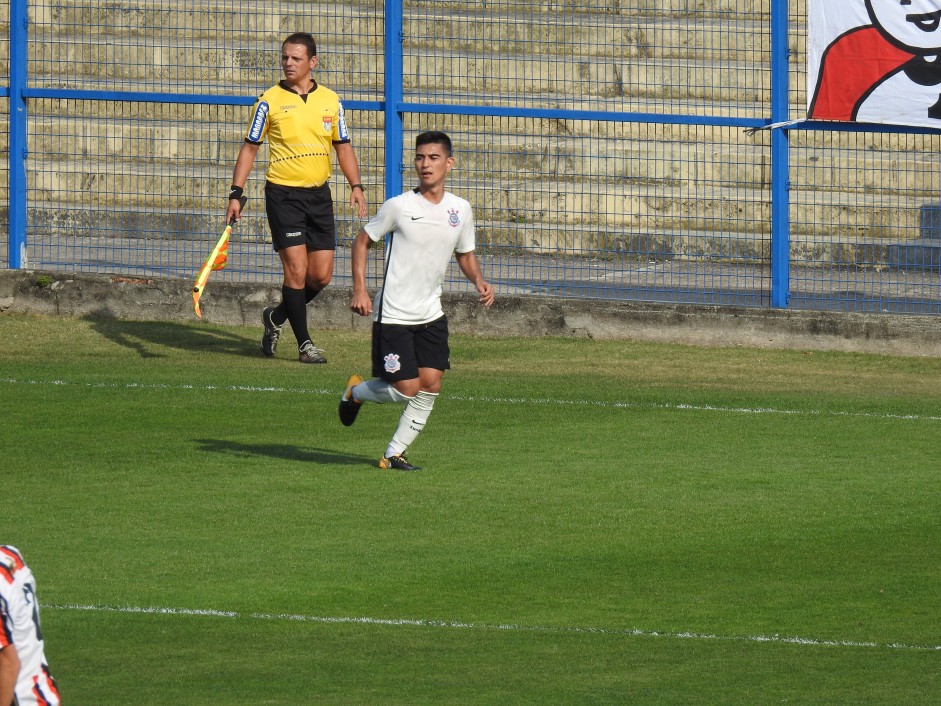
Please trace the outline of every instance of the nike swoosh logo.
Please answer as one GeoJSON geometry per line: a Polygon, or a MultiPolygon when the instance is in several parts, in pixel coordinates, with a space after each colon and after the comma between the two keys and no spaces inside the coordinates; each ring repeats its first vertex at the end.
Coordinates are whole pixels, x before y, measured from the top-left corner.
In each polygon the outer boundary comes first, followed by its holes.
{"type": "Polygon", "coordinates": [[[419,220],[425,218],[423,217],[414,217],[414,216],[410,218],[412,219],[410,220],[414,221],[419,220]]]}

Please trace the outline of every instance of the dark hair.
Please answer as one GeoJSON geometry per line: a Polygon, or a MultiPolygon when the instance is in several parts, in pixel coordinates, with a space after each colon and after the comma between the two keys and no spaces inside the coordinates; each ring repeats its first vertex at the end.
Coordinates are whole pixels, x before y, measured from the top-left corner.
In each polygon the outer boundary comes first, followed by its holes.
{"type": "Polygon", "coordinates": [[[308,57],[311,58],[317,55],[316,43],[313,37],[310,33],[302,32],[297,32],[288,36],[282,43],[282,48],[287,44],[305,45],[307,51],[308,57]]]}
{"type": "Polygon", "coordinates": [[[448,157],[452,157],[452,143],[450,138],[446,133],[439,131],[427,131],[417,135],[415,144],[416,149],[422,145],[431,144],[439,144],[444,147],[448,157]]]}

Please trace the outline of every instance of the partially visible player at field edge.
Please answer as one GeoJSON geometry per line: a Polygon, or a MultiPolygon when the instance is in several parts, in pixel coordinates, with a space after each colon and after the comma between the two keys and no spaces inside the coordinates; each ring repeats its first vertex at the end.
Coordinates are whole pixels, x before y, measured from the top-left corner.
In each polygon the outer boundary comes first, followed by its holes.
{"type": "Polygon", "coordinates": [[[489,308],[494,302],[494,288],[483,277],[475,252],[476,240],[471,204],[444,189],[447,177],[455,162],[450,138],[444,132],[424,132],[417,137],[414,164],[419,181],[417,188],[387,200],[354,239],[352,258],[353,292],[350,308],[362,316],[372,315],[372,379],[364,382],[359,375],[350,376],[338,408],[342,424],[352,425],[363,402],[406,402],[395,433],[379,462],[379,467],[400,470],[421,470],[407,461],[405,452],[424,427],[440,392],[444,371],[450,368],[447,320],[441,305],[442,285],[452,254],[465,277],[476,287],[481,304],[489,308]],[[367,257],[370,244],[380,240],[388,233],[384,281],[374,300],[369,297],[366,282],[367,257]]]}
{"type": "Polygon", "coordinates": [[[274,356],[283,324],[289,322],[297,340],[300,361],[304,363],[326,363],[323,351],[314,345],[308,330],[307,306],[329,283],[333,275],[336,232],[333,202],[329,184],[332,170],[331,150],[336,153],[338,165],[351,186],[350,203],[359,218],[367,217],[367,203],[358,163],[346,124],[342,105],[336,93],[317,83],[311,75],[318,62],[316,43],[309,33],[293,33],[282,44],[281,63],[284,79],[264,93],[255,104],[246,135],[235,164],[226,215],[226,223],[241,216],[239,201],[261,145],[267,136],[269,141],[270,157],[266,173],[265,204],[273,245],[279,256],[283,269],[282,301],[277,306],[264,309],[262,316],[264,331],[260,347],[266,356],[274,356]]]}
{"type": "Polygon", "coordinates": [[[0,704],[22,706],[57,706],[61,703],[57,686],[49,670],[44,652],[44,643],[39,618],[39,610],[34,577],[19,551],[11,545],[1,545],[0,550],[0,704]]]}

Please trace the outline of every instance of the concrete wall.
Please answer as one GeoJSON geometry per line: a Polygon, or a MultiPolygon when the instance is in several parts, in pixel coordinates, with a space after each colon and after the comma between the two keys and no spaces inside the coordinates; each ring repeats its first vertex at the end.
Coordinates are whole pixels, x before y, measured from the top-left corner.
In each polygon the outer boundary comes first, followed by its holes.
{"type": "MultiPolygon", "coordinates": [[[[611,303],[532,296],[500,296],[491,310],[481,308],[473,295],[452,294],[443,299],[454,333],[485,336],[558,336],[651,341],[708,346],[747,347],[870,353],[909,356],[941,356],[941,319],[930,317],[642,303],[611,303]]],[[[196,322],[189,283],[181,280],[139,279],[129,277],[29,271],[0,271],[0,315],[16,313],[71,317],[91,316],[133,320],[167,320],[196,322]]],[[[215,282],[200,300],[205,322],[256,327],[261,333],[260,310],[279,298],[279,287],[215,282]]],[[[315,301],[310,316],[318,328],[360,330],[368,336],[369,322],[348,310],[350,291],[342,288],[329,288],[315,301]]]]}

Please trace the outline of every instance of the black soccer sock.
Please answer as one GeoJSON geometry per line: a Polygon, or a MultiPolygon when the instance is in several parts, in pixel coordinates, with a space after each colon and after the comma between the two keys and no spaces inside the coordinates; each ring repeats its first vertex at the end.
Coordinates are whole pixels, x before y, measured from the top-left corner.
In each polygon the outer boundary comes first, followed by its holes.
{"type": "Polygon", "coordinates": [[[270,316],[271,321],[275,326],[282,327],[286,321],[288,317],[286,308],[282,300],[280,304],[274,308],[270,316]]]}
{"type": "Polygon", "coordinates": [[[305,290],[290,288],[286,286],[282,286],[282,305],[287,313],[287,317],[299,345],[310,339],[307,322],[307,316],[305,296],[305,290]]]}
{"type": "Polygon", "coordinates": [[[314,289],[308,285],[305,288],[305,301],[309,304],[323,289],[314,289]]]}

